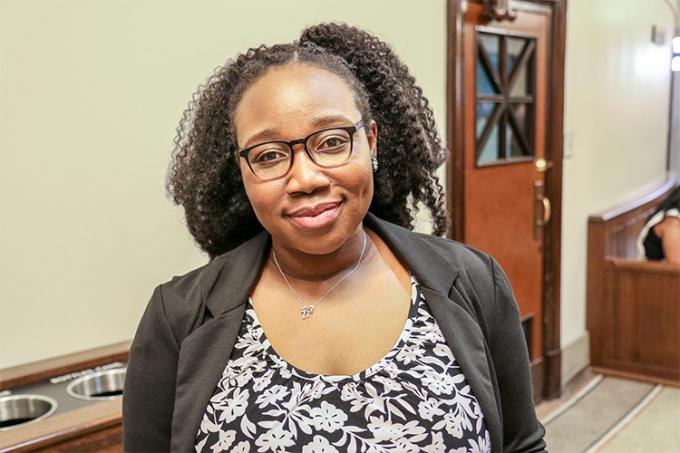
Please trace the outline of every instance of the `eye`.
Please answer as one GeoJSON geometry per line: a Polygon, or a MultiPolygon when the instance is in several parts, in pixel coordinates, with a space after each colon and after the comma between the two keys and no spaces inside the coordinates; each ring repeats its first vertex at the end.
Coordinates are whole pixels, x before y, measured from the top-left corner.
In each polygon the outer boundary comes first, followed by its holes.
{"type": "Polygon", "coordinates": [[[275,147],[271,147],[267,147],[259,148],[254,149],[251,153],[251,163],[264,165],[277,163],[288,159],[288,153],[283,149],[275,147]]]}
{"type": "Polygon", "coordinates": [[[320,151],[329,152],[343,150],[349,142],[349,138],[339,135],[331,135],[333,136],[324,137],[323,139],[315,148],[320,151]]]}
{"type": "Polygon", "coordinates": [[[257,156],[256,161],[257,162],[264,162],[285,158],[286,156],[281,153],[277,151],[266,151],[257,156]]]}

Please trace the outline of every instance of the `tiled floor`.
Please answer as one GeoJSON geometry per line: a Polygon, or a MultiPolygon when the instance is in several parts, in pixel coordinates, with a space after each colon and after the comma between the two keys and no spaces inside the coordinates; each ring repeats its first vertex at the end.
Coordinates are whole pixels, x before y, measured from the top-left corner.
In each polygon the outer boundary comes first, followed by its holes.
{"type": "Polygon", "coordinates": [[[658,393],[637,415],[629,420],[602,445],[598,452],[606,453],[633,452],[646,453],[650,452],[661,453],[680,453],[680,388],[662,387],[658,393]]]}
{"type": "Polygon", "coordinates": [[[680,389],[625,379],[585,373],[566,390],[562,398],[537,405],[537,412],[546,429],[546,442],[551,453],[599,452],[616,453],[641,452],[650,453],[680,452],[680,389]]]}

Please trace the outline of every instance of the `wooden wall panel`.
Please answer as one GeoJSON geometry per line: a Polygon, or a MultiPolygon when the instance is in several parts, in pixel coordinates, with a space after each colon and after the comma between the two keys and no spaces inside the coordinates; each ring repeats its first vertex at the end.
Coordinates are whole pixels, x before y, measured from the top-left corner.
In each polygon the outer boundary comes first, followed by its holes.
{"type": "Polygon", "coordinates": [[[591,341],[591,365],[597,371],[665,383],[680,384],[680,266],[662,262],[638,261],[637,237],[651,212],[666,196],[676,183],[675,177],[670,177],[658,189],[644,197],[598,215],[591,216],[588,223],[587,292],[587,325],[591,341]]]}

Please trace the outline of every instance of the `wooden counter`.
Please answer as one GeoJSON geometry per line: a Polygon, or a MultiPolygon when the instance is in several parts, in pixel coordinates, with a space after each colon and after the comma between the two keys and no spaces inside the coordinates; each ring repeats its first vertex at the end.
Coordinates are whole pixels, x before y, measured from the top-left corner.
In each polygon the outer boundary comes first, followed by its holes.
{"type": "MultiPolygon", "coordinates": [[[[46,451],[69,452],[79,451],[118,452],[122,451],[122,398],[113,400],[97,401],[80,408],[55,414],[37,422],[20,425],[9,430],[0,432],[0,452],[46,451]]],[[[29,364],[0,370],[0,391],[9,390],[44,381],[50,378],[112,362],[127,360],[130,342],[127,341],[108,346],[89,350],[29,364]]]]}

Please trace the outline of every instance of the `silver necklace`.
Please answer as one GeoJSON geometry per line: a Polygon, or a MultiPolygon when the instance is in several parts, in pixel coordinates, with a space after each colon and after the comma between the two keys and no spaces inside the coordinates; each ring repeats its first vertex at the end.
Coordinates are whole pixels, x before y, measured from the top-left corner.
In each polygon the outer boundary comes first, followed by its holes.
{"type": "Polygon", "coordinates": [[[289,281],[279,264],[274,250],[272,248],[272,256],[277,268],[281,274],[284,280],[297,300],[300,304],[302,319],[305,320],[313,314],[315,306],[320,302],[332,291],[358,268],[362,260],[365,251],[367,239],[367,234],[364,230],[364,235],[362,248],[359,259],[352,269],[339,280],[312,304],[304,304],[293,286],[289,281]]]}

